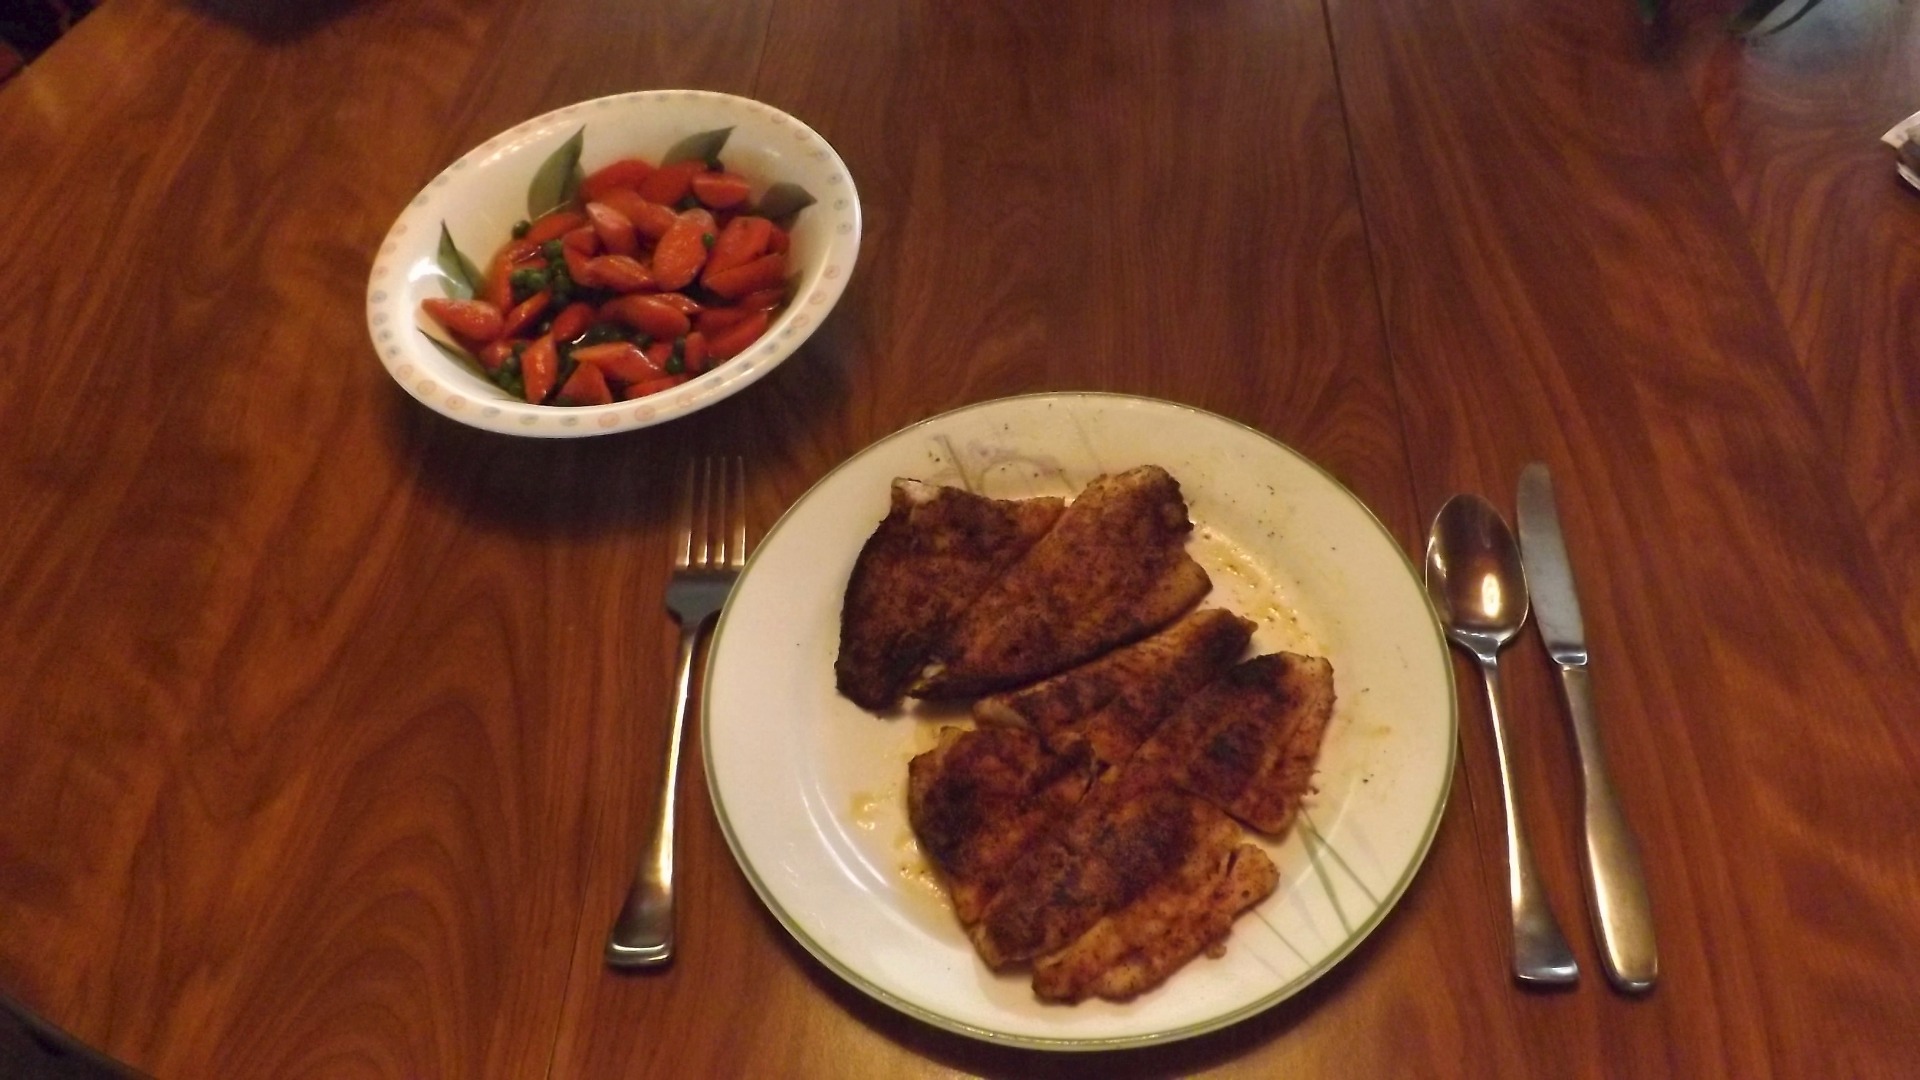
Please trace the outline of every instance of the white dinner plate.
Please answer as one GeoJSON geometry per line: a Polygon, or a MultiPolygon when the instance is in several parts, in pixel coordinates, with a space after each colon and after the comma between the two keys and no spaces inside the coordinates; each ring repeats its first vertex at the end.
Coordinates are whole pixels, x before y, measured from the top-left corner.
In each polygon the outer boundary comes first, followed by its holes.
{"type": "Polygon", "coordinates": [[[1409,559],[1368,509],[1319,467],[1268,436],[1210,413],[1162,401],[1104,394],[1046,394],[985,402],[926,420],[864,449],[820,481],[771,528],[738,582],[716,630],[702,716],[705,762],[718,818],[741,868],[778,920],[821,962],[874,998],[941,1028],[994,1042],[1050,1049],[1102,1049],[1183,1039],[1242,1020],[1295,994],[1351,951],[1402,896],[1428,849],[1446,799],[1455,753],[1455,700],[1446,646],[1409,559]],[[1277,892],[1234,924],[1222,958],[1198,957],[1161,986],[1128,1003],[1045,1004],[1034,997],[1026,971],[995,975],[977,958],[911,837],[904,798],[908,759],[933,745],[941,722],[964,722],[964,711],[911,705],[898,714],[877,717],[836,694],[833,672],[842,594],[859,549],[888,510],[890,483],[902,475],[1000,497],[1074,493],[1095,477],[1151,462],[1179,480],[1197,527],[1189,547],[1216,583],[1208,600],[1256,619],[1255,650],[1314,652],[1332,660],[1338,704],[1323,745],[1316,787],[1296,828],[1267,849],[1282,873],[1277,892]]]}

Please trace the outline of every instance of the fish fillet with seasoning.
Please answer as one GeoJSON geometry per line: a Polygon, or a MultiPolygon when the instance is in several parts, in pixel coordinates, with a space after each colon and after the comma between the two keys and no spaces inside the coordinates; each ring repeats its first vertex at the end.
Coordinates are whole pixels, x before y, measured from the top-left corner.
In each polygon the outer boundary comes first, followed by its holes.
{"type": "Polygon", "coordinates": [[[1311,786],[1319,751],[1335,702],[1332,666],[1326,659],[1289,653],[1258,656],[1233,667],[1182,705],[1136,753],[1119,782],[1131,789],[1171,784],[1207,800],[1255,830],[1275,836],[1288,830],[1311,786]]]}
{"type": "Polygon", "coordinates": [[[974,706],[974,717],[984,723],[1012,724],[1032,728],[1055,750],[1064,752],[1084,744],[1104,769],[1122,765],[1172,711],[1235,662],[1247,644],[1255,624],[1225,609],[1209,608],[1192,612],[1158,633],[1027,688],[980,699],[974,706]]]}
{"type": "Polygon", "coordinates": [[[1184,549],[1192,525],[1178,483],[1158,466],[1146,466],[1092,480],[1048,532],[964,612],[935,650],[926,674],[909,692],[923,698],[966,697],[1021,686],[1058,673],[1154,632],[1192,608],[1210,589],[1209,577],[1184,549]]]}
{"type": "Polygon", "coordinates": [[[904,479],[893,482],[889,512],[864,545],[856,561],[843,601],[835,674],[838,691],[864,708],[883,711],[896,705],[954,621],[997,578],[1058,521],[1065,503],[1058,498],[997,501],[961,490],[904,479]]]}
{"type": "Polygon", "coordinates": [[[967,926],[977,922],[989,901],[1003,886],[1012,867],[1027,850],[1063,823],[1088,788],[1093,773],[1087,753],[1055,754],[1034,733],[1019,728],[985,728],[969,731],[950,726],[941,732],[939,745],[909,762],[908,820],[921,849],[943,873],[958,917],[967,926]]]}

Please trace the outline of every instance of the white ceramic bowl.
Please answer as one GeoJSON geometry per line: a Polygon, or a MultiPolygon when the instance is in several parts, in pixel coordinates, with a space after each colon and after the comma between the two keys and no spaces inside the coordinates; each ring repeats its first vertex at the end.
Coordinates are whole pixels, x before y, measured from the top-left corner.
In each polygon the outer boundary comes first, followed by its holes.
{"type": "Polygon", "coordinates": [[[401,213],[380,247],[369,278],[368,325],[378,357],[397,382],[424,404],[461,423],[503,433],[542,437],[595,435],[648,426],[699,410],[747,387],[785,360],[819,324],[842,294],[858,254],[862,215],[853,180],[835,150],[813,129],[770,105],[726,94],[691,90],[659,90],[622,94],[571,105],[520,124],[467,153],[434,178],[401,213]],[[592,407],[535,406],[514,398],[428,340],[427,331],[441,332],[421,313],[421,300],[447,294],[437,257],[443,222],[462,253],[481,266],[507,238],[514,223],[528,217],[527,192],[536,170],[576,131],[585,129],[580,164],[585,173],[622,157],[639,156],[655,160],[687,135],[731,127],[722,156],[727,167],[752,181],[755,199],[774,182],[798,183],[817,201],[799,214],[790,232],[790,263],[799,278],[793,299],[749,350],[679,387],[646,398],[592,407]]]}

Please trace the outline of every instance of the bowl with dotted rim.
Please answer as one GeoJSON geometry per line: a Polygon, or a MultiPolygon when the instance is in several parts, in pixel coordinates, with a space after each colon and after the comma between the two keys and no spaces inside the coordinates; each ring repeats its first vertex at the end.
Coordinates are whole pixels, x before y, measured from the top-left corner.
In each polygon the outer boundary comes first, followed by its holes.
{"type": "Polygon", "coordinates": [[[689,414],[743,390],[789,358],[829,313],[845,289],[859,251],[861,210],[853,179],[836,151],[814,129],[771,105],[734,95],[698,90],[651,90],[614,95],[570,105],[519,124],[464,154],[430,181],[404,208],[378,249],[367,289],[367,322],[376,354],[389,373],[412,396],[443,415],[477,428],[531,437],[579,437],[646,427],[689,414]],[[493,385],[475,365],[434,343],[445,335],[421,311],[422,300],[449,294],[441,254],[442,228],[462,253],[481,266],[507,239],[514,224],[528,216],[528,189],[537,171],[577,132],[582,133],[579,166],[586,173],[617,159],[636,156],[654,160],[687,136],[731,128],[721,155],[728,169],[748,178],[757,200],[774,183],[798,185],[816,200],[795,216],[790,229],[791,300],[750,349],[678,387],[640,399],[590,407],[534,406],[493,385]]]}

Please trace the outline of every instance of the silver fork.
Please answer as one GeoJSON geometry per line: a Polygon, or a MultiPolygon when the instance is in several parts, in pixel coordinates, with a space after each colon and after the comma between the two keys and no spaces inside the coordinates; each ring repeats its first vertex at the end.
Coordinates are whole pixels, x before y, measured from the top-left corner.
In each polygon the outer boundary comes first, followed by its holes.
{"type": "Polygon", "coordinates": [[[676,509],[676,541],[674,569],[666,589],[666,604],[681,626],[677,683],[665,770],[654,829],[641,857],[635,878],[604,950],[608,965],[626,968],[649,968],[667,964],[672,959],[674,940],[674,848],[677,781],[694,656],[702,631],[723,606],[747,556],[744,463],[737,458],[689,462],[676,509]]]}

